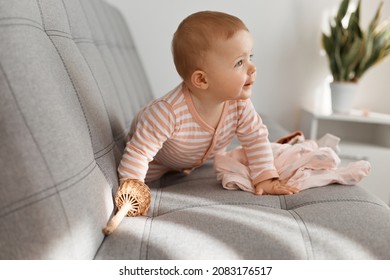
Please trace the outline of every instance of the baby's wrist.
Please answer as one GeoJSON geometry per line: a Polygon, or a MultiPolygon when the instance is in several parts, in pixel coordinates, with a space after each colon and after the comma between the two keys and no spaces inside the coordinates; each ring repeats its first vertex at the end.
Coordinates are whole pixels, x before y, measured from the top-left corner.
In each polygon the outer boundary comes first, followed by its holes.
{"type": "Polygon", "coordinates": [[[258,186],[267,184],[271,183],[278,178],[270,178],[265,180],[264,180],[255,184],[255,186],[258,186]]]}

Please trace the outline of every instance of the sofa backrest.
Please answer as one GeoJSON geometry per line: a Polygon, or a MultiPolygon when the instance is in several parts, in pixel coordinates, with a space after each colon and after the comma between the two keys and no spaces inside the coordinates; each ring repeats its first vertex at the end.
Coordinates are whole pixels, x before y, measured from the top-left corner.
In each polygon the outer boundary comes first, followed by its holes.
{"type": "Polygon", "coordinates": [[[95,0],[0,0],[0,259],[93,259],[104,237],[101,231],[112,213],[114,205],[112,195],[116,192],[118,179],[116,170],[124,145],[127,132],[134,113],[152,99],[152,94],[125,22],[119,11],[103,1],[95,0]]]}

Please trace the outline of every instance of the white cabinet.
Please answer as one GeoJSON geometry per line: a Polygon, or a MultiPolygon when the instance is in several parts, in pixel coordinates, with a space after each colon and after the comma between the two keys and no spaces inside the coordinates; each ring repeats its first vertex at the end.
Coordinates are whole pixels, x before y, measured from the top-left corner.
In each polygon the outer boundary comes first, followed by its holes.
{"type": "Polygon", "coordinates": [[[385,202],[390,206],[390,180],[388,179],[390,175],[390,115],[377,113],[366,113],[356,110],[352,111],[348,114],[320,114],[304,109],[301,116],[301,129],[306,137],[312,139],[316,139],[320,138],[327,133],[340,137],[340,151],[339,155],[342,161],[341,164],[362,159],[366,159],[371,163],[372,169],[370,175],[362,180],[359,184],[385,202]]]}

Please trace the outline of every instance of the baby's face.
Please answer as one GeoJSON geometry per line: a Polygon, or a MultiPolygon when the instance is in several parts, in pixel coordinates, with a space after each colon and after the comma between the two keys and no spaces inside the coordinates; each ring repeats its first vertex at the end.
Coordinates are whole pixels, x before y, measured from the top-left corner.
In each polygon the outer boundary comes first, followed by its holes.
{"type": "Polygon", "coordinates": [[[256,75],[256,69],[252,61],[253,42],[251,34],[246,30],[239,31],[230,38],[226,40],[217,40],[214,45],[211,51],[208,52],[206,56],[206,61],[204,70],[206,73],[211,94],[210,98],[213,98],[219,101],[246,99],[251,96],[252,86],[255,81],[256,75]]]}

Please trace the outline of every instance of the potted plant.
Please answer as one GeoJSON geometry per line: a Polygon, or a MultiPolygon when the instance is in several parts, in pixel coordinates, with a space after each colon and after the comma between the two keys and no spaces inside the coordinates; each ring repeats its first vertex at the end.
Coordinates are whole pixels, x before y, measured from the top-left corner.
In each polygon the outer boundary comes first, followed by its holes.
{"type": "Polygon", "coordinates": [[[380,22],[381,13],[383,2],[381,2],[377,10],[366,31],[362,30],[359,23],[360,19],[361,1],[359,0],[357,7],[349,15],[348,11],[350,2],[349,0],[343,0],[340,5],[337,13],[335,17],[330,19],[330,35],[322,33],[322,45],[327,55],[329,63],[330,70],[333,77],[333,81],[330,85],[332,96],[332,107],[335,112],[345,113],[350,110],[354,93],[356,91],[358,82],[364,73],[370,68],[384,59],[390,52],[390,32],[389,25],[390,19],[380,22]]]}

